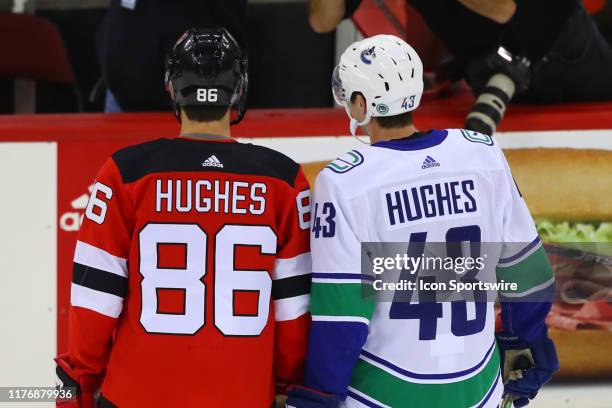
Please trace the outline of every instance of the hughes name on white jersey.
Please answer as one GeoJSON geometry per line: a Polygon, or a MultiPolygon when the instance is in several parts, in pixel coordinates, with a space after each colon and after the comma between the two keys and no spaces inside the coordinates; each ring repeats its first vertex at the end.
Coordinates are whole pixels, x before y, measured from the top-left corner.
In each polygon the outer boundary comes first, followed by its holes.
{"type": "MultiPolygon", "coordinates": [[[[313,263],[312,312],[313,323],[306,369],[306,386],[347,397],[344,404],[349,407],[497,407],[503,391],[498,350],[495,341],[495,313],[493,303],[457,302],[377,302],[363,296],[362,288],[366,281],[361,268],[362,242],[464,242],[501,243],[492,264],[498,280],[505,278],[520,283],[519,290],[507,295],[517,297],[552,288],[552,274],[528,209],[513,179],[503,153],[491,137],[458,129],[413,134],[403,139],[379,142],[350,152],[331,163],[320,173],[315,186],[311,240],[313,263]]],[[[526,339],[543,324],[543,317],[537,317],[538,302],[524,306],[519,316],[512,315],[513,303],[503,304],[502,311],[505,328],[526,339]]]]}

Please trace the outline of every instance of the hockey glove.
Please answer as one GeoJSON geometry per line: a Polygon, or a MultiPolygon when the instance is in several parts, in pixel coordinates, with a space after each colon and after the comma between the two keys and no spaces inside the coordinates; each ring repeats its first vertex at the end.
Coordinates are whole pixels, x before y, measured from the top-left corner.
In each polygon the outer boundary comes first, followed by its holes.
{"type": "Polygon", "coordinates": [[[501,356],[501,363],[505,384],[505,394],[513,399],[515,407],[522,407],[528,404],[537,394],[541,386],[548,382],[559,368],[558,358],[554,344],[546,333],[540,338],[532,342],[526,342],[513,335],[506,332],[500,332],[496,334],[501,356]]]}
{"type": "Polygon", "coordinates": [[[68,354],[58,356],[55,360],[57,364],[56,371],[57,376],[56,383],[57,390],[64,391],[64,396],[71,397],[63,400],[57,399],[56,407],[67,408],[94,408],[94,394],[99,387],[99,380],[97,376],[89,375],[78,377],[74,371],[70,362],[68,354]]]}
{"type": "Polygon", "coordinates": [[[286,404],[286,408],[336,408],[340,402],[340,400],[338,396],[331,394],[326,394],[313,389],[301,386],[293,386],[289,388],[288,397],[286,404]]]}

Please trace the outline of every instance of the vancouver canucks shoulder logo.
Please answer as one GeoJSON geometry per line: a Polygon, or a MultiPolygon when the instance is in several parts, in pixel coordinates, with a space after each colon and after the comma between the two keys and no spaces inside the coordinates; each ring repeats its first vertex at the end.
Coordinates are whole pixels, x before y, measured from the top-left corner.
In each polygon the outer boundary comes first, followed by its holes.
{"type": "Polygon", "coordinates": [[[352,150],[341,156],[330,163],[325,167],[337,173],[345,173],[351,170],[360,165],[364,162],[364,157],[360,152],[356,150],[352,150]]]}
{"type": "Polygon", "coordinates": [[[486,145],[491,146],[494,144],[492,139],[491,136],[472,131],[464,130],[462,128],[461,132],[465,139],[466,139],[471,142],[486,144],[486,145]]]}

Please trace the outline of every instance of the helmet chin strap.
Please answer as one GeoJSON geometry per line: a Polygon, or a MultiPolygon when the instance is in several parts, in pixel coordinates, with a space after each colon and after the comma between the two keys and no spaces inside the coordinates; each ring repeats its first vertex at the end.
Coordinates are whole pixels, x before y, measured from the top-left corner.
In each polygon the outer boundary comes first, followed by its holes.
{"type": "Polygon", "coordinates": [[[370,142],[363,139],[356,134],[357,128],[358,127],[367,125],[371,119],[371,114],[368,110],[364,118],[360,123],[357,119],[353,118],[347,106],[345,106],[346,112],[350,120],[350,131],[353,137],[360,142],[367,145],[370,145],[370,142]]]}

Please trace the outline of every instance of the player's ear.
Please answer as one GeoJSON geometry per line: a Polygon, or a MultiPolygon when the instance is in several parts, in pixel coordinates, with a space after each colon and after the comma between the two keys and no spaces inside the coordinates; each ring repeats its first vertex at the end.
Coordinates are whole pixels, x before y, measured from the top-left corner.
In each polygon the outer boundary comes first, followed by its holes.
{"type": "Polygon", "coordinates": [[[363,118],[360,118],[360,121],[364,119],[367,112],[367,102],[365,98],[362,94],[359,94],[358,97],[359,109],[361,113],[363,116],[363,118]]]}
{"type": "Polygon", "coordinates": [[[364,119],[367,111],[366,101],[363,95],[359,92],[355,92],[351,97],[349,103],[350,112],[352,117],[360,122],[364,119]]]}

